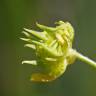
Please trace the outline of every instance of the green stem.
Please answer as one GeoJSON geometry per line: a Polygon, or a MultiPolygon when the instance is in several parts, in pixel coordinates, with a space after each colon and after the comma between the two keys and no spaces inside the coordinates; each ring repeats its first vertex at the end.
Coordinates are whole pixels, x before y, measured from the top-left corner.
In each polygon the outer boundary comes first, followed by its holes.
{"type": "Polygon", "coordinates": [[[85,56],[78,52],[73,49],[72,48],[73,53],[76,57],[82,61],[83,61],[92,66],[96,68],[96,62],[85,56]]]}

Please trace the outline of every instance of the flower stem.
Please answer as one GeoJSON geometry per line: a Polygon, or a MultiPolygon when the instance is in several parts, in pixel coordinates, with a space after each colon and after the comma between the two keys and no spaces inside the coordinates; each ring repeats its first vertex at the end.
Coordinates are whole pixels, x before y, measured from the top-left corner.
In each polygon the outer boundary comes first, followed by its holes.
{"type": "Polygon", "coordinates": [[[96,62],[85,56],[73,49],[72,50],[73,52],[76,57],[82,61],[83,61],[92,66],[96,68],[96,62]]]}

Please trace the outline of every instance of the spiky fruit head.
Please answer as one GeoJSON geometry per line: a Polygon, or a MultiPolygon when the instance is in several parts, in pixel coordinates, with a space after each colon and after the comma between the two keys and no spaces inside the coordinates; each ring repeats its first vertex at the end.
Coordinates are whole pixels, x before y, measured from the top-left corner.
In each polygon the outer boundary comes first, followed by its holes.
{"type": "MultiPolygon", "coordinates": [[[[33,30],[25,29],[24,30],[26,31],[22,32],[26,35],[27,38],[20,38],[23,40],[29,42],[29,44],[25,44],[25,46],[29,47],[35,50],[35,54],[37,58],[36,57],[35,64],[36,66],[41,69],[39,72],[35,73],[32,74],[31,80],[35,81],[39,81],[46,82],[54,80],[60,76],[65,72],[67,65],[73,63],[75,59],[75,58],[71,51],[72,47],[72,43],[74,38],[74,30],[70,23],[68,22],[58,21],[60,22],[56,22],[56,24],[59,24],[55,27],[49,27],[42,25],[41,25],[37,23],[36,24],[39,28],[43,30],[42,32],[38,32],[33,30]]],[[[34,64],[34,62],[32,61],[23,61],[23,63],[27,63],[35,65],[34,64]]]]}

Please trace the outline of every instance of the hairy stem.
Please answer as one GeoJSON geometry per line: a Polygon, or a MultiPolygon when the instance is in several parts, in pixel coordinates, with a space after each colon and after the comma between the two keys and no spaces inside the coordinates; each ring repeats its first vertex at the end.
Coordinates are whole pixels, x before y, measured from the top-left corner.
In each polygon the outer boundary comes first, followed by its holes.
{"type": "Polygon", "coordinates": [[[73,49],[72,50],[73,54],[79,59],[84,62],[85,62],[90,65],[96,68],[96,62],[85,56],[73,49]]]}

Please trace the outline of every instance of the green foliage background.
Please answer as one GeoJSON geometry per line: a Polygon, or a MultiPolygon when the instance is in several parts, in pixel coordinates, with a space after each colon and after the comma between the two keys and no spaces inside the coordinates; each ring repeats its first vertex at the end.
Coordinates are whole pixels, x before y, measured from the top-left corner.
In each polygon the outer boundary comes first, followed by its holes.
{"type": "Polygon", "coordinates": [[[42,24],[44,24],[50,26],[54,26],[53,22],[60,20],[68,21],[71,22],[75,29],[75,38],[74,47],[82,53],[92,58],[96,61],[96,8],[96,0],[0,0],[0,96],[96,96],[96,69],[89,66],[84,63],[77,60],[73,65],[69,66],[67,70],[63,76],[55,81],[48,83],[38,83],[30,82],[29,79],[34,68],[30,65],[21,65],[21,61],[26,58],[33,58],[32,51],[33,50],[25,48],[23,47],[24,43],[18,38],[22,36],[21,33],[24,27],[37,29],[35,26],[35,22],[37,21],[42,24]]]}

